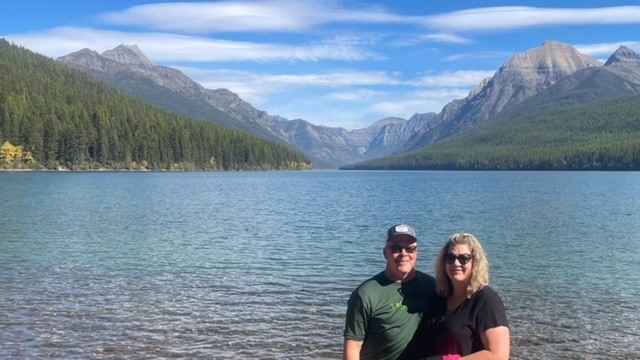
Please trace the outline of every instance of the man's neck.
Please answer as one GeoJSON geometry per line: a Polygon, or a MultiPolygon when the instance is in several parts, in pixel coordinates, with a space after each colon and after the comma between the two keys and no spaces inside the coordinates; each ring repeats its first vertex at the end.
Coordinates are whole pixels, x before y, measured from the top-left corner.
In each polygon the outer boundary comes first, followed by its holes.
{"type": "Polygon", "coordinates": [[[406,273],[400,273],[391,271],[387,268],[385,271],[385,276],[389,279],[395,282],[407,282],[411,280],[415,277],[416,271],[417,270],[413,269],[410,272],[406,273]]]}

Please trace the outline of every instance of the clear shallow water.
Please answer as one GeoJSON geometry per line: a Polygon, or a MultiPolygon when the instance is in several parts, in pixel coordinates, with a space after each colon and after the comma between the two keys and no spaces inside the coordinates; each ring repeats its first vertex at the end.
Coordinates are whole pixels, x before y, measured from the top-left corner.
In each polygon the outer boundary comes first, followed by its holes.
{"type": "Polygon", "coordinates": [[[346,298],[355,286],[384,267],[381,251],[386,227],[399,221],[415,225],[421,242],[420,270],[432,273],[435,253],[450,234],[462,230],[476,233],[486,247],[491,263],[492,283],[505,302],[512,329],[512,359],[640,359],[640,246],[640,173],[611,172],[324,172],[162,173],[0,173],[0,358],[133,359],[157,358],[340,359],[346,298]]]}

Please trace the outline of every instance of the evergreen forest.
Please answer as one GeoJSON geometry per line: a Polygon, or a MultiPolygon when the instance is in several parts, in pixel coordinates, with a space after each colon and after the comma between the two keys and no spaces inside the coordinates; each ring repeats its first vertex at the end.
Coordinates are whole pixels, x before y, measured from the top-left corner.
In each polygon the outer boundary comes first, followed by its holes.
{"type": "Polygon", "coordinates": [[[61,169],[84,170],[106,169],[115,170],[298,170],[311,168],[311,162],[301,153],[277,143],[267,141],[239,131],[182,116],[156,108],[133,98],[79,71],[58,63],[51,59],[0,39],[0,169],[61,169]]]}
{"type": "Polygon", "coordinates": [[[438,142],[413,152],[341,167],[341,169],[432,170],[640,170],[640,96],[636,95],[582,104],[554,107],[542,106],[537,109],[523,108],[500,115],[477,130],[438,142]]]}

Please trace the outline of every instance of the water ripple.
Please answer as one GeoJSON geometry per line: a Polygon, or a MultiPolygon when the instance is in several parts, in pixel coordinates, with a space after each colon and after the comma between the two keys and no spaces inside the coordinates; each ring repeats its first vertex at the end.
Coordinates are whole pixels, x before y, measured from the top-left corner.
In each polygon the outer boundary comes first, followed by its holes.
{"type": "Polygon", "coordinates": [[[461,230],[477,232],[487,249],[492,264],[492,281],[506,305],[513,336],[511,359],[558,358],[577,359],[640,358],[639,274],[636,270],[640,254],[634,234],[640,233],[640,202],[640,175],[635,173],[421,172],[312,172],[284,173],[165,174],[161,173],[0,173],[0,200],[4,204],[0,229],[0,358],[129,359],[340,359],[346,301],[354,287],[383,268],[382,249],[385,225],[401,221],[416,225],[421,245],[420,270],[431,272],[434,254],[447,236],[461,230]]]}

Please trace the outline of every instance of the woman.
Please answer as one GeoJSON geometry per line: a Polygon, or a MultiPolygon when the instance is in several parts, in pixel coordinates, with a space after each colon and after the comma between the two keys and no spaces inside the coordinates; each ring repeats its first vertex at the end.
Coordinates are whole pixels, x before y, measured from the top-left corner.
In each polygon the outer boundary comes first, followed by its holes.
{"type": "Polygon", "coordinates": [[[459,233],[451,236],[440,251],[436,265],[436,289],[439,294],[447,297],[447,304],[445,313],[435,325],[435,334],[431,334],[437,345],[437,353],[445,359],[456,359],[460,356],[464,359],[508,359],[510,351],[510,333],[503,304],[498,294],[489,285],[489,267],[487,258],[478,240],[473,234],[459,233]]]}

